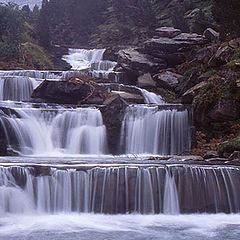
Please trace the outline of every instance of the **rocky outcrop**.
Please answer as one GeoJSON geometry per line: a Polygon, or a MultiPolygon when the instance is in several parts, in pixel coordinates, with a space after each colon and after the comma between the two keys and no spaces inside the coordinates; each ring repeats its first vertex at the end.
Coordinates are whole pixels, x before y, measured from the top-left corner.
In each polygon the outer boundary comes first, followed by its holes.
{"type": "Polygon", "coordinates": [[[155,35],[158,37],[162,37],[173,38],[177,36],[183,32],[179,29],[178,29],[171,27],[159,27],[161,28],[157,28],[155,31],[155,35]]]}
{"type": "Polygon", "coordinates": [[[179,79],[183,76],[168,70],[164,70],[166,71],[161,71],[161,72],[155,75],[154,74],[154,79],[156,82],[158,87],[159,87],[170,90],[175,91],[176,86],[179,84],[179,79]]]}
{"type": "Polygon", "coordinates": [[[221,122],[237,120],[240,116],[240,103],[233,100],[227,99],[220,99],[215,106],[208,112],[207,117],[213,121],[217,122],[221,122]]]}
{"type": "Polygon", "coordinates": [[[193,46],[206,44],[208,42],[206,38],[201,35],[195,34],[186,33],[182,33],[173,38],[162,37],[158,38],[154,38],[149,40],[145,42],[144,46],[147,52],[156,51],[156,50],[162,52],[166,53],[170,53],[185,52],[190,50],[193,46]]]}
{"type": "Polygon", "coordinates": [[[115,95],[110,98],[106,101],[105,102],[105,106],[100,109],[102,114],[103,120],[103,122],[106,127],[107,132],[108,148],[110,153],[113,154],[118,154],[121,152],[120,145],[120,138],[122,122],[125,114],[125,110],[127,106],[127,102],[122,99],[119,95],[115,95]]]}
{"type": "Polygon", "coordinates": [[[122,50],[121,49],[118,53],[118,63],[121,67],[121,68],[127,72],[133,73],[134,75],[139,76],[144,73],[150,72],[153,73],[157,73],[160,69],[164,69],[167,66],[164,60],[160,59],[154,59],[149,55],[141,53],[138,49],[130,48],[122,50]]]}
{"type": "Polygon", "coordinates": [[[38,87],[34,91],[32,95],[33,101],[38,102],[60,103],[63,104],[105,104],[108,100],[110,98],[114,96],[120,97],[124,101],[129,104],[140,103],[145,103],[140,90],[135,87],[125,87],[118,84],[106,84],[96,83],[93,81],[79,81],[79,79],[75,82],[65,81],[50,81],[46,80],[38,87]]]}
{"type": "Polygon", "coordinates": [[[194,98],[202,88],[208,84],[207,82],[200,82],[200,83],[191,88],[184,93],[181,98],[181,102],[184,104],[191,104],[194,98]]]}
{"type": "Polygon", "coordinates": [[[138,77],[138,86],[141,87],[156,87],[156,83],[153,79],[150,73],[146,73],[138,77]]]}

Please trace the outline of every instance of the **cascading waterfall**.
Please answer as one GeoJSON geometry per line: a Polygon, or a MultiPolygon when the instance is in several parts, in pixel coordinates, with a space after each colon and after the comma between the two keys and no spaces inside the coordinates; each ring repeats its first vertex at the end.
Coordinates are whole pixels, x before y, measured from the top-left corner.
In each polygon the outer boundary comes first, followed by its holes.
{"type": "Polygon", "coordinates": [[[108,79],[110,73],[114,73],[114,76],[115,82],[118,82],[118,72],[114,72],[114,67],[115,67],[117,63],[112,61],[104,60],[103,59],[103,55],[105,51],[105,49],[93,49],[89,50],[83,49],[69,49],[69,55],[67,55],[63,56],[63,59],[71,65],[73,69],[78,71],[88,69],[90,74],[94,77],[99,78],[108,79]]]}
{"type": "Polygon", "coordinates": [[[106,133],[105,126],[103,125],[101,113],[99,110],[93,108],[65,109],[59,110],[61,109],[27,108],[15,108],[17,107],[11,109],[16,113],[14,114],[0,116],[0,122],[7,138],[8,147],[12,150],[18,152],[22,155],[53,155],[57,156],[62,153],[69,154],[101,154],[106,153],[107,149],[106,144],[106,133]]]}
{"type": "Polygon", "coordinates": [[[33,90],[37,85],[38,84],[36,80],[32,78],[28,77],[16,76],[9,77],[0,76],[0,101],[5,100],[21,101],[25,100],[29,100],[31,96],[33,90]]]}
{"type": "Polygon", "coordinates": [[[3,77],[9,77],[13,76],[26,77],[37,79],[57,79],[61,78],[62,74],[62,72],[60,71],[47,71],[29,70],[14,70],[12,71],[0,71],[0,76],[3,77]]]}
{"type": "Polygon", "coordinates": [[[161,213],[172,214],[201,212],[212,213],[217,213],[221,212],[230,213],[239,212],[240,208],[240,201],[238,194],[240,190],[239,177],[239,168],[224,167],[190,166],[155,167],[133,167],[129,166],[107,167],[97,167],[86,170],[76,169],[61,170],[53,168],[45,169],[38,169],[38,175],[36,175],[36,167],[0,167],[0,209],[1,213],[17,213],[40,212],[54,213],[63,212],[83,212],[106,213],[114,214],[119,213],[134,213],[148,214],[161,213]]]}
{"type": "Polygon", "coordinates": [[[142,105],[138,106],[134,105],[135,106],[129,106],[126,110],[125,117],[123,121],[121,133],[121,144],[124,148],[126,153],[133,154],[137,154],[148,153],[165,155],[180,154],[190,149],[190,128],[189,115],[188,110],[179,111],[174,109],[172,110],[158,110],[158,107],[151,107],[142,105]]]}
{"type": "Polygon", "coordinates": [[[164,104],[165,102],[161,96],[156,94],[152,92],[150,92],[144,89],[141,89],[142,94],[145,100],[145,103],[148,104],[164,104]]]}

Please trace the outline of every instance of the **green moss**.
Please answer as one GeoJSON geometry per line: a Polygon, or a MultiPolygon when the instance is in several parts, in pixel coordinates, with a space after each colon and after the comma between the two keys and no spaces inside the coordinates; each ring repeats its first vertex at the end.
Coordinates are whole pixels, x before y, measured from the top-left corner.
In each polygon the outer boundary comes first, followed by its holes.
{"type": "Polygon", "coordinates": [[[36,69],[46,70],[49,69],[53,69],[53,65],[51,61],[43,49],[39,46],[33,43],[28,42],[23,45],[23,49],[24,63],[25,64],[30,67],[32,67],[36,69]]]}
{"type": "Polygon", "coordinates": [[[238,136],[238,137],[234,139],[227,142],[223,143],[218,146],[217,151],[219,155],[219,156],[223,157],[225,154],[229,155],[235,151],[240,151],[240,136],[238,136]]]}

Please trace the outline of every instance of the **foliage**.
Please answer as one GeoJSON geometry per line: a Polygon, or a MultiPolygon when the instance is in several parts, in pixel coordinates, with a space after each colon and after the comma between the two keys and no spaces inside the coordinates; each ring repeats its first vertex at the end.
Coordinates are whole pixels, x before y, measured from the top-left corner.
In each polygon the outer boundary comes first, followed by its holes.
{"type": "Polygon", "coordinates": [[[219,77],[216,76],[215,78],[209,79],[208,84],[201,89],[198,94],[194,97],[193,101],[193,105],[196,110],[199,109],[205,110],[209,109],[215,105],[220,99],[229,99],[234,100],[240,103],[240,91],[238,87],[237,88],[237,83],[234,79],[228,78],[230,79],[223,79],[219,77]]]}
{"type": "Polygon", "coordinates": [[[36,31],[34,27],[35,21],[38,16],[38,9],[36,6],[32,12],[28,6],[24,6],[21,10],[16,4],[7,3],[9,4],[0,4],[0,56],[1,68],[6,69],[14,67],[12,66],[17,66],[21,68],[31,68],[40,69],[53,68],[53,67],[49,58],[42,48],[38,46],[37,36],[36,31]]]}
{"type": "Polygon", "coordinates": [[[46,70],[53,69],[53,65],[42,48],[39,46],[33,43],[25,43],[22,50],[23,52],[24,63],[29,67],[36,69],[41,69],[46,70]]]}
{"type": "Polygon", "coordinates": [[[240,1],[238,0],[213,0],[213,5],[212,12],[214,20],[216,21],[219,26],[219,30],[220,30],[223,36],[223,37],[229,34],[234,35],[239,35],[240,29],[240,1]]]}
{"type": "Polygon", "coordinates": [[[218,153],[222,158],[225,154],[229,155],[235,151],[240,151],[240,136],[238,136],[238,137],[231,140],[223,143],[218,146],[217,149],[218,153]]]}

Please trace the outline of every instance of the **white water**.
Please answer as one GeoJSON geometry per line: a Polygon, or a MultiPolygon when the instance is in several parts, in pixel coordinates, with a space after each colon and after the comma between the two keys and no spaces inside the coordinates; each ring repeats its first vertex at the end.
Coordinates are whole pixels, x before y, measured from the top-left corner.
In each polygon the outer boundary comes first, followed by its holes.
{"type": "Polygon", "coordinates": [[[239,169],[227,167],[185,166],[154,167],[126,166],[90,167],[89,169],[82,165],[77,168],[68,168],[65,170],[44,166],[32,167],[0,167],[0,212],[3,216],[9,213],[35,214],[40,213],[81,212],[106,213],[110,214],[129,213],[154,214],[159,213],[174,215],[181,213],[196,213],[201,212],[218,213],[222,212],[229,213],[235,213],[240,211],[240,201],[238,197],[238,192],[240,191],[239,180],[239,169]]]}
{"type": "Polygon", "coordinates": [[[189,117],[187,109],[183,111],[171,110],[158,110],[158,107],[152,107],[141,105],[135,105],[127,108],[124,120],[122,125],[121,142],[122,146],[125,146],[125,152],[138,154],[145,153],[159,154],[166,155],[180,154],[187,150],[189,150],[190,146],[189,117]]]}
{"type": "Polygon", "coordinates": [[[0,120],[7,138],[9,148],[23,155],[48,156],[58,156],[64,154],[102,154],[107,151],[106,142],[106,131],[102,121],[102,117],[99,110],[92,108],[82,108],[71,110],[50,109],[50,108],[45,109],[31,108],[21,108],[13,107],[12,109],[16,112],[18,116],[13,115],[9,116],[2,116],[0,120]]]}
{"type": "Polygon", "coordinates": [[[224,240],[228,239],[235,240],[239,240],[240,230],[240,215],[227,215],[223,214],[207,215],[180,215],[176,216],[162,215],[110,215],[88,214],[60,214],[56,215],[39,215],[35,216],[29,215],[11,215],[0,218],[0,236],[1,240],[38,240],[42,239],[49,240],[74,240],[78,239],[85,240],[108,240],[112,239],[117,240],[144,240],[149,239],[156,240],[158,239],[165,240],[224,240]]]}
{"type": "Polygon", "coordinates": [[[6,77],[0,76],[0,101],[5,100],[13,100],[18,101],[29,100],[31,96],[33,90],[37,85],[38,84],[36,80],[32,78],[28,77],[11,76],[6,77]]]}
{"type": "Polygon", "coordinates": [[[145,103],[148,104],[164,104],[165,102],[161,96],[156,94],[152,92],[150,92],[144,89],[142,89],[138,88],[140,89],[145,100],[145,103]]]}
{"type": "Polygon", "coordinates": [[[73,70],[83,70],[88,69],[90,74],[94,77],[99,78],[108,79],[110,73],[114,73],[115,75],[115,82],[117,81],[118,77],[118,73],[114,71],[114,67],[115,67],[117,63],[116,62],[108,61],[103,61],[103,55],[105,51],[105,49],[94,49],[90,50],[84,49],[69,49],[69,54],[64,56],[63,55],[63,59],[71,65],[73,70]]]}

